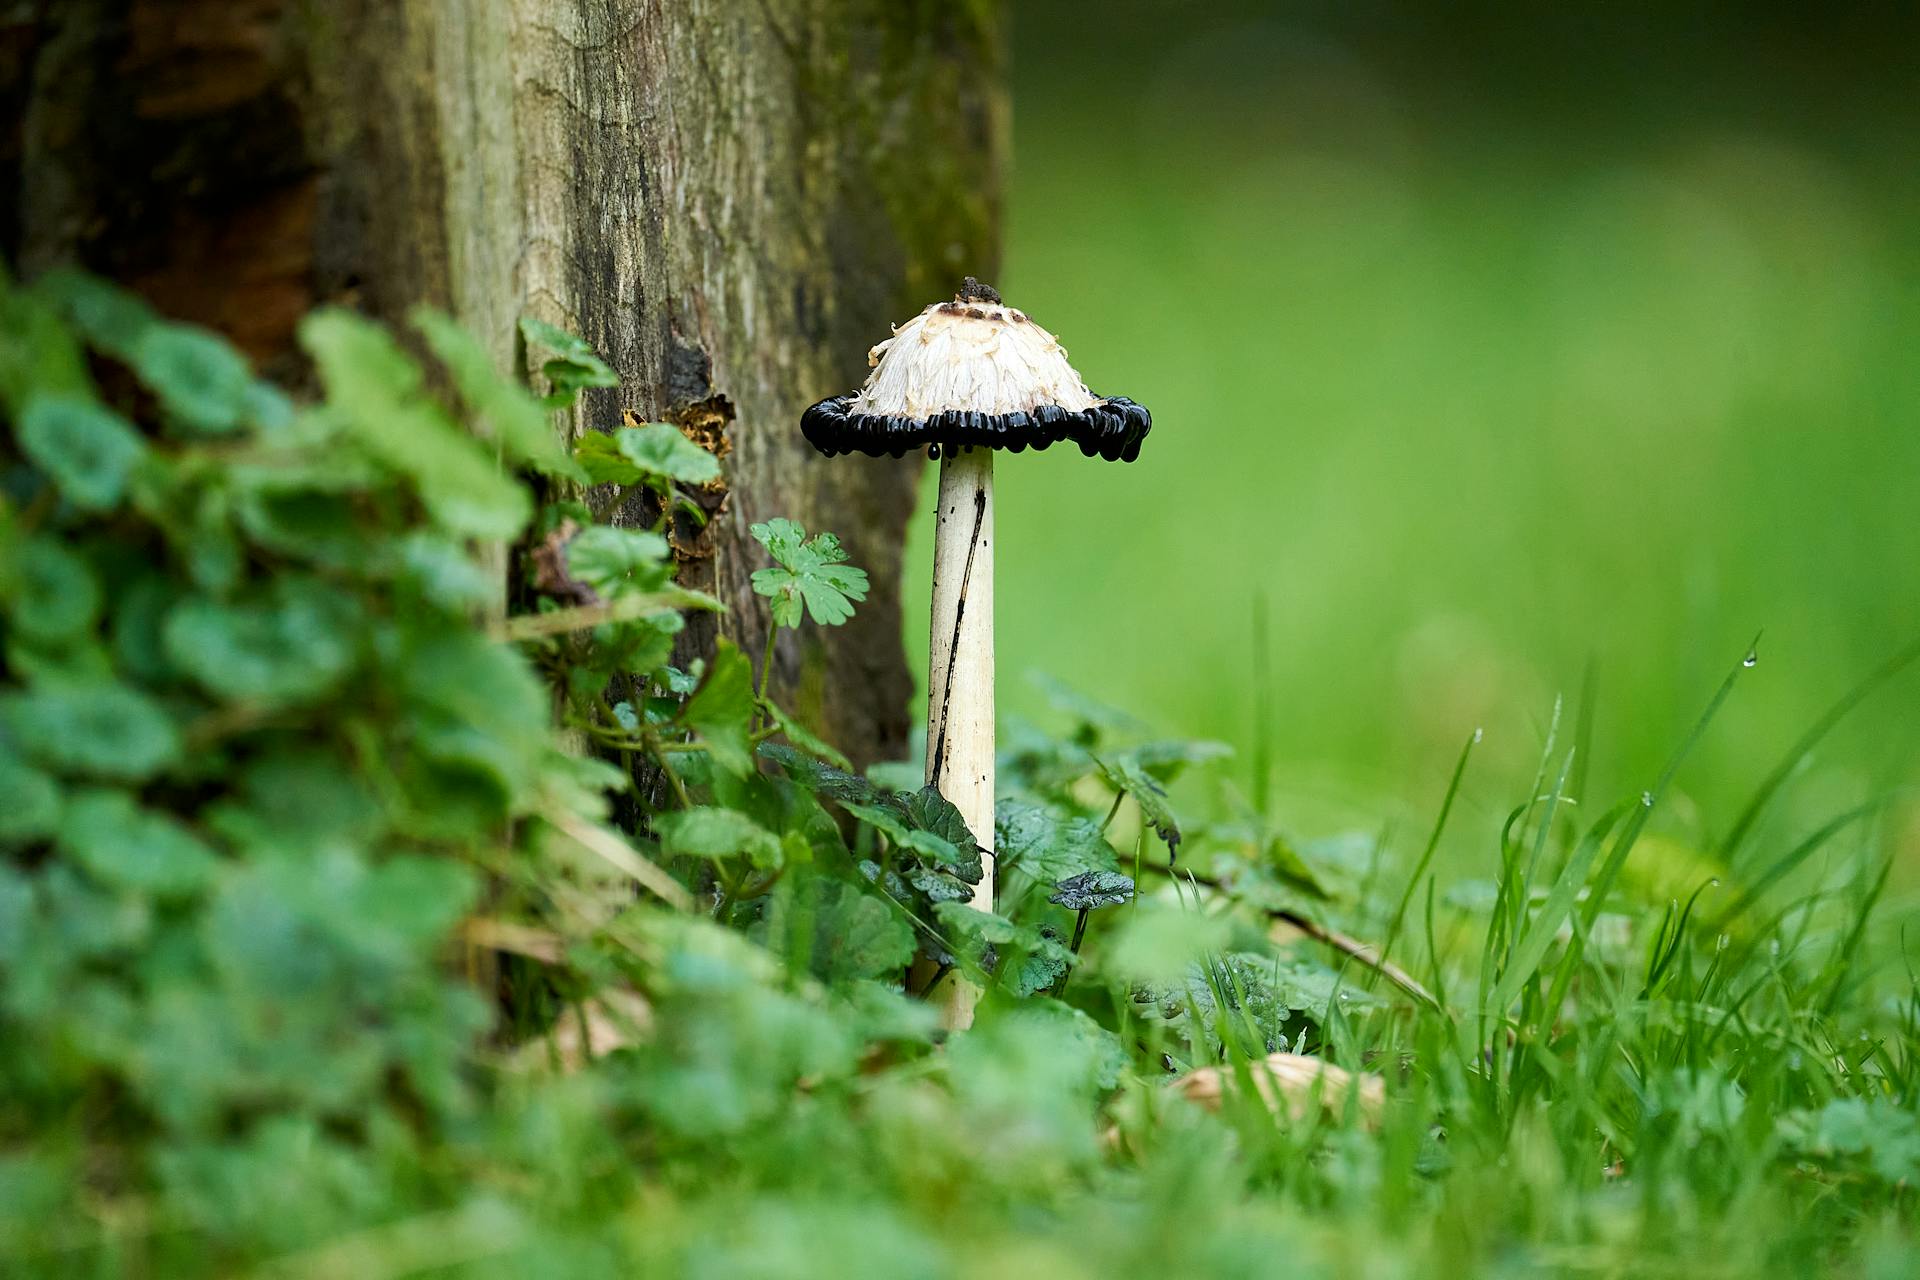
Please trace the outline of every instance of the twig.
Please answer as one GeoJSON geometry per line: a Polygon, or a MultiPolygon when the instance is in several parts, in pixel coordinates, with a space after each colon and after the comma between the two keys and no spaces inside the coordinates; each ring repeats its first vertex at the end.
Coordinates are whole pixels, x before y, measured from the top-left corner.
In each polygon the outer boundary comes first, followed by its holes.
{"type": "Polygon", "coordinates": [[[542,814],[547,822],[582,847],[631,877],[671,905],[682,910],[693,910],[694,903],[687,891],[662,868],[642,855],[624,840],[594,824],[562,810],[554,809],[542,814]]]}
{"type": "MultiPolygon", "coordinates": [[[[1436,1010],[1442,1010],[1440,1002],[1422,983],[1392,961],[1384,959],[1375,947],[1289,909],[1268,907],[1262,909],[1271,919],[1284,922],[1298,929],[1309,937],[1342,953],[1379,974],[1408,994],[1436,1010]]],[[[1223,883],[1211,877],[1188,875],[1195,882],[1222,893],[1230,892],[1223,883]]],[[[1166,865],[1142,862],[1141,868],[1172,876],[1176,870],[1166,865]]]]}

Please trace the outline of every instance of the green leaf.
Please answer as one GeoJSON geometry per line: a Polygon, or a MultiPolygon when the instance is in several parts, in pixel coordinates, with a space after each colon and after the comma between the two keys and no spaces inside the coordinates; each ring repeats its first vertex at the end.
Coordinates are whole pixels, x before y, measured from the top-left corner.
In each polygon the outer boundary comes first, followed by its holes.
{"type": "Polygon", "coordinates": [[[923,789],[907,796],[904,808],[907,821],[917,830],[931,833],[952,847],[958,856],[954,866],[957,875],[971,883],[979,883],[983,873],[980,847],[957,808],[941,794],[933,784],[927,784],[923,789]]]}
{"type": "Polygon", "coordinates": [[[225,340],[212,332],[185,325],[154,323],[143,329],[134,343],[130,361],[143,382],[156,395],[165,411],[181,424],[204,434],[226,434],[241,427],[251,407],[252,373],[245,358],[225,340]]]}
{"type": "Polygon", "coordinates": [[[58,785],[50,776],[19,759],[13,753],[0,751],[0,844],[29,842],[52,835],[59,821],[62,800],[58,785]]]}
{"type": "Polygon", "coordinates": [[[1020,931],[1013,921],[997,913],[981,910],[957,901],[936,902],[934,909],[937,917],[948,928],[961,935],[991,944],[1005,944],[1014,942],[1020,931]]]}
{"type": "Polygon", "coordinates": [[[474,337],[443,313],[422,306],[411,311],[409,321],[419,330],[438,359],[446,366],[468,408],[482,419],[509,457],[544,474],[586,483],[589,476],[567,453],[546,410],[522,387],[499,374],[487,352],[474,337]]]}
{"type": "Polygon", "coordinates": [[[520,329],[530,347],[543,347],[556,353],[556,358],[542,364],[542,371],[555,388],[555,395],[548,399],[549,407],[564,407],[572,403],[580,389],[588,387],[613,387],[619,384],[619,377],[584,340],[553,325],[529,316],[522,316],[519,322],[520,329]]]}
{"type": "Polygon", "coordinates": [[[300,342],[313,358],[326,392],[356,440],[373,456],[410,479],[428,508],[449,532],[482,539],[508,540],[517,536],[532,514],[528,491],[503,472],[479,441],[460,431],[442,409],[425,397],[421,372],[385,331],[342,309],[326,309],[311,314],[300,324],[300,342]]]}
{"type": "Polygon", "coordinates": [[[71,268],[58,268],[37,278],[34,288],[54,303],[89,343],[124,362],[132,363],[142,339],[150,329],[163,323],[150,306],[136,294],[86,272],[71,268]]]}
{"type": "Polygon", "coordinates": [[[651,423],[636,427],[622,427],[614,437],[620,454],[641,474],[693,485],[705,484],[719,478],[721,469],[717,458],[694,443],[672,424],[651,423]]]}
{"type": "Polygon", "coordinates": [[[66,499],[81,510],[108,511],[120,504],[130,473],[145,451],[145,443],[132,426],[117,414],[78,397],[41,395],[32,397],[19,417],[18,432],[22,450],[41,471],[45,472],[66,499]]]}
{"type": "Polygon", "coordinates": [[[1124,904],[1134,896],[1134,881],[1128,876],[1110,870],[1093,870],[1062,880],[1048,901],[1071,911],[1084,911],[1124,904]]]}
{"type": "Polygon", "coordinates": [[[888,903],[855,885],[825,876],[809,876],[789,891],[774,896],[763,932],[768,946],[825,981],[837,983],[898,975],[912,960],[916,949],[913,930],[888,903]]]}
{"type": "Polygon", "coordinates": [[[610,433],[589,430],[579,438],[575,445],[573,457],[592,485],[607,484],[632,485],[640,480],[641,472],[620,450],[618,443],[610,433]]]}
{"type": "Polygon", "coordinates": [[[125,792],[96,790],[81,793],[69,799],[60,823],[57,840],[60,850],[108,886],[167,896],[181,896],[208,884],[220,860],[211,848],[175,820],[137,805],[125,792]]]}
{"type": "Polygon", "coordinates": [[[779,838],[744,814],[732,809],[698,806],[689,809],[662,814],[655,818],[654,825],[665,852],[670,855],[686,855],[715,859],[744,855],[757,867],[771,868],[780,865],[783,852],[779,838]]]}
{"type": "Polygon", "coordinates": [[[475,560],[460,541],[420,529],[400,539],[399,550],[405,578],[425,599],[446,610],[463,611],[486,605],[495,600],[502,588],[496,572],[475,560]]]}
{"type": "Polygon", "coordinates": [[[43,646],[76,639],[92,630],[100,615],[102,600],[100,587],[88,562],[63,542],[48,536],[36,536],[19,544],[8,568],[5,595],[8,619],[21,636],[43,646]]]}
{"type": "Polygon", "coordinates": [[[590,586],[600,597],[610,599],[623,594],[642,594],[659,590],[671,576],[670,547],[665,537],[651,531],[596,524],[579,532],[566,545],[567,568],[573,578],[590,586]]]}
{"type": "Polygon", "coordinates": [[[56,771],[131,781],[146,779],[177,762],[181,745],[177,729],[159,705],[130,687],[105,682],[50,687],[0,696],[0,723],[12,733],[18,745],[31,757],[56,771]]]}
{"type": "Polygon", "coordinates": [[[1026,953],[1012,976],[1011,985],[1016,994],[1024,998],[1049,990],[1069,973],[1075,958],[1070,950],[1052,939],[1043,939],[1043,945],[1026,953]]]}
{"type": "Polygon", "coordinates": [[[751,663],[739,649],[724,638],[717,641],[714,656],[698,689],[682,710],[681,721],[700,735],[716,765],[739,777],[753,771],[751,728],[754,705],[751,663]]]}
{"type": "Polygon", "coordinates": [[[18,419],[37,395],[91,402],[96,394],[82,349],[54,307],[36,292],[16,287],[9,281],[0,277],[0,402],[18,419]]]}
{"type": "Polygon", "coordinates": [[[768,699],[760,703],[775,725],[795,747],[844,771],[851,768],[851,762],[835,748],[814,733],[779,705],[768,699]]]}
{"type": "Polygon", "coordinates": [[[1140,809],[1143,816],[1167,846],[1170,858],[1177,858],[1181,832],[1161,784],[1130,756],[1096,760],[1102,776],[1111,787],[1133,799],[1140,809]]]}
{"type": "Polygon", "coordinates": [[[1088,872],[1117,870],[1119,859],[1096,821],[1083,817],[1065,817],[1042,805],[1019,800],[1002,801],[996,811],[996,866],[1005,870],[1017,870],[1044,884],[1052,884],[1088,872]]]}
{"type": "Polygon", "coordinates": [[[853,603],[865,600],[870,583],[865,572],[844,562],[849,558],[836,536],[825,532],[807,540],[804,528],[790,520],[778,519],[751,527],[752,535],[764,545],[779,567],[755,571],[751,579],[754,592],[771,598],[771,614],[777,626],[798,627],[803,609],[819,625],[837,625],[846,622],[854,613],[853,603]]]}
{"type": "Polygon", "coordinates": [[[759,755],[775,762],[796,783],[817,795],[842,803],[882,806],[892,803],[892,794],[865,778],[820,762],[782,744],[764,743],[759,747],[759,755]]]}
{"type": "Polygon", "coordinates": [[[278,704],[314,698],[331,690],[353,669],[359,657],[364,623],[362,610],[356,598],[315,579],[281,578],[258,602],[229,604],[205,598],[190,598],[177,606],[163,627],[164,644],[173,663],[209,693],[235,701],[278,704]]]}

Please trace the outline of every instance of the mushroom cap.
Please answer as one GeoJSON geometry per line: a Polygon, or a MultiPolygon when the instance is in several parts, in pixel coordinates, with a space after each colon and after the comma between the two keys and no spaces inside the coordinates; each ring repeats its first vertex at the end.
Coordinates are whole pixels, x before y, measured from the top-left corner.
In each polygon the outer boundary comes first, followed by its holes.
{"type": "Polygon", "coordinates": [[[1149,411],[1127,398],[1095,396],[1075,371],[1057,339],[1023,313],[1003,303],[997,293],[969,277],[954,301],[936,303],[894,329],[893,336],[869,350],[871,373],[860,391],[823,400],[806,410],[801,423],[805,438],[827,456],[851,452],[899,457],[921,447],[1046,448],[1058,440],[1073,440],[1085,455],[1132,462],[1152,425],[1149,411]]]}

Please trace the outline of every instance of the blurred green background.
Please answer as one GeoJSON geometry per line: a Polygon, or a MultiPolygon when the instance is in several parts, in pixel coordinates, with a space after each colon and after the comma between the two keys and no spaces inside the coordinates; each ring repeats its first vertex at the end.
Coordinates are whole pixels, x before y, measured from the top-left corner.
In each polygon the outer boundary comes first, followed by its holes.
{"type": "MultiPolygon", "coordinates": [[[[1529,781],[1556,692],[1573,708],[1590,664],[1597,688],[1592,796],[1604,802],[1645,787],[1757,630],[1760,657],[1684,775],[1667,824],[1712,832],[1823,707],[1920,633],[1920,79],[1912,20],[1730,8],[1710,17],[1653,5],[1517,17],[1502,10],[1053,2],[1015,14],[1013,153],[1002,291],[1062,338],[1091,387],[1150,405],[1156,429],[1137,465],[1100,464],[1067,450],[1000,460],[998,630],[1002,716],[1045,714],[1029,671],[1050,672],[1171,732],[1222,738],[1240,751],[1230,775],[1251,786],[1255,601],[1268,602],[1273,802],[1306,831],[1429,817],[1462,740],[1479,725],[1487,736],[1465,793],[1469,814],[1503,815],[1529,781]]],[[[1909,671],[1842,725],[1793,788],[1783,825],[1920,776],[1920,671],[1909,671]]],[[[922,665],[931,520],[920,520],[910,552],[908,643],[922,665]]],[[[1910,801],[1885,829],[1920,863],[1920,811],[1910,801]]]]}

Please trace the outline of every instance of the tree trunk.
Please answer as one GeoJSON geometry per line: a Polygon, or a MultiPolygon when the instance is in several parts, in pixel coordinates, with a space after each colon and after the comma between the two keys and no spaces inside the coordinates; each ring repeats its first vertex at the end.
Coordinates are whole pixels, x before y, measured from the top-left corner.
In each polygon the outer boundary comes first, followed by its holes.
{"type": "Polygon", "coordinates": [[[748,525],[782,514],[839,533],[875,588],[852,624],[782,638],[775,681],[804,717],[861,761],[905,756],[909,685],[900,648],[899,556],[920,464],[814,457],[797,432],[802,408],[861,380],[866,347],[965,274],[993,273],[1003,117],[999,8],[995,0],[59,0],[31,1],[0,22],[0,243],[26,273],[73,259],[143,290],[164,310],[222,329],[267,365],[291,370],[293,325],[311,305],[347,301],[390,320],[422,300],[447,309],[489,343],[504,366],[517,359],[515,320],[525,311],[582,333],[621,374],[622,388],[588,393],[570,429],[615,429],[623,416],[672,421],[725,456],[726,481],[709,496],[709,528],[681,541],[685,578],[729,605],[719,629],[758,654],[769,618],[747,579],[764,560],[748,525]]]}

